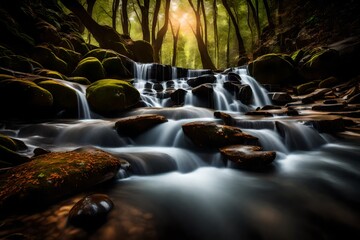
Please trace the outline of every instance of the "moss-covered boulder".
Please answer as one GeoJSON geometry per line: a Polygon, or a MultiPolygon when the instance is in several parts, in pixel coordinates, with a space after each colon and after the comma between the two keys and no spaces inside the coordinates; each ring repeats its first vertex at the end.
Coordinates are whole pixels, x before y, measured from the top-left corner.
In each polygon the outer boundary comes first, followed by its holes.
{"type": "Polygon", "coordinates": [[[94,82],[98,80],[106,78],[105,77],[105,71],[102,64],[101,63],[97,58],[93,57],[87,57],[80,61],[79,63],[72,74],[72,76],[77,76],[86,77],[89,81],[94,82]]]}
{"type": "MultiPolygon", "coordinates": [[[[51,107],[53,103],[53,98],[51,93],[45,89],[41,87],[30,81],[22,79],[9,79],[7,80],[0,81],[0,106],[2,113],[2,117],[6,117],[6,113],[11,115],[22,116],[26,115],[30,113],[34,114],[35,113],[51,107]]],[[[31,117],[35,117],[34,115],[31,117]]]]}
{"type": "Polygon", "coordinates": [[[77,76],[79,77],[69,77],[68,76],[67,81],[76,83],[84,85],[89,85],[92,83],[85,77],[81,77],[77,76]]]}
{"type": "Polygon", "coordinates": [[[33,49],[31,57],[36,61],[38,62],[44,67],[48,69],[54,70],[64,74],[67,74],[68,68],[67,63],[63,60],[58,57],[53,53],[51,49],[45,46],[38,46],[33,49]]]}
{"type": "Polygon", "coordinates": [[[18,210],[21,207],[38,206],[52,202],[68,195],[83,191],[95,185],[114,178],[121,166],[126,161],[122,161],[103,151],[96,149],[82,149],[68,152],[57,152],[45,154],[35,157],[29,162],[13,168],[3,175],[3,183],[0,187],[0,208],[3,212],[10,206],[16,206],[18,210]]]}
{"type": "Polygon", "coordinates": [[[78,106],[78,99],[76,91],[73,89],[60,82],[53,80],[48,80],[40,82],[37,85],[47,90],[52,94],[53,98],[53,106],[57,109],[61,110],[62,109],[76,110],[78,106]]]}
{"type": "Polygon", "coordinates": [[[294,84],[297,80],[296,70],[295,69],[291,57],[281,54],[269,54],[261,56],[254,61],[249,64],[248,68],[251,75],[258,81],[263,84],[282,84],[289,85],[294,84]]]}
{"type": "Polygon", "coordinates": [[[105,58],[102,62],[103,66],[105,69],[106,73],[106,77],[109,78],[123,79],[124,78],[131,78],[133,74],[127,69],[121,57],[119,56],[115,57],[113,57],[105,58]]]}
{"type": "Polygon", "coordinates": [[[341,81],[337,78],[332,76],[332,77],[327,78],[321,81],[318,86],[320,88],[328,88],[335,87],[337,85],[341,84],[341,81]]]}
{"type": "Polygon", "coordinates": [[[65,80],[68,78],[66,76],[56,71],[47,69],[39,69],[35,71],[35,74],[46,77],[58,79],[65,80]]]}
{"type": "Polygon", "coordinates": [[[58,57],[67,63],[67,68],[68,66],[67,72],[70,73],[73,71],[79,62],[81,57],[81,54],[72,50],[62,47],[53,47],[53,50],[57,57],[58,57]]]}
{"type": "Polygon", "coordinates": [[[258,145],[258,138],[246,133],[242,132],[240,128],[230,126],[217,124],[213,122],[197,121],[199,122],[191,122],[183,125],[182,128],[185,134],[196,146],[206,148],[217,148],[226,146],[231,145],[241,144],[246,145],[258,145]]]}
{"type": "Polygon", "coordinates": [[[13,70],[22,72],[31,73],[36,69],[39,68],[43,68],[43,66],[39,63],[29,58],[17,55],[9,55],[11,56],[6,56],[0,57],[0,66],[6,68],[13,70]]]}
{"type": "Polygon", "coordinates": [[[154,52],[152,47],[150,43],[147,42],[142,40],[137,40],[139,41],[135,41],[127,46],[130,51],[131,51],[135,61],[137,62],[146,63],[150,63],[154,62],[154,52]]]}
{"type": "Polygon", "coordinates": [[[305,79],[309,80],[324,79],[329,77],[338,75],[337,71],[340,64],[340,59],[339,52],[333,49],[323,49],[319,48],[314,50],[310,52],[310,56],[306,62],[301,65],[300,69],[300,73],[305,79]]]}
{"type": "Polygon", "coordinates": [[[0,135],[0,168],[10,167],[13,166],[21,164],[26,162],[30,159],[29,158],[18,153],[17,151],[23,150],[27,148],[25,144],[20,140],[14,139],[5,135],[1,134],[0,135]]]}
{"type": "Polygon", "coordinates": [[[93,83],[87,88],[86,92],[86,96],[89,104],[92,109],[96,112],[102,114],[110,114],[125,110],[137,104],[140,98],[140,93],[129,82],[121,80],[111,79],[104,79],[93,83]]]}
{"type": "Polygon", "coordinates": [[[113,50],[100,48],[95,48],[97,49],[94,49],[85,54],[83,58],[91,57],[95,57],[96,58],[100,61],[102,61],[106,58],[115,57],[119,56],[119,53],[118,53],[114,51],[113,50]]]}

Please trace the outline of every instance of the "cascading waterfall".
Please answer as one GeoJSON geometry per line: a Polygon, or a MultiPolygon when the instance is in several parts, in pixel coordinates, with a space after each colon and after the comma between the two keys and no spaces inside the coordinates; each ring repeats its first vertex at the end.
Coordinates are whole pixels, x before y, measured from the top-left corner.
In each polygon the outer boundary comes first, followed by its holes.
{"type": "MultiPolygon", "coordinates": [[[[276,151],[277,156],[273,164],[264,173],[231,169],[218,150],[197,147],[183,134],[182,125],[196,121],[209,121],[221,123],[221,119],[215,119],[213,109],[197,106],[201,101],[192,94],[186,78],[178,78],[178,69],[173,67],[170,73],[172,80],[160,82],[150,78],[149,70],[154,64],[135,64],[135,75],[134,86],[141,92],[141,98],[147,107],[137,108],[124,113],[124,117],[146,114],[164,115],[168,120],[135,137],[122,136],[117,133],[115,127],[116,119],[92,119],[85,97],[85,87],[76,83],[62,82],[76,91],[80,100],[79,120],[60,120],[42,123],[16,124],[8,123],[1,125],[0,132],[24,141],[29,148],[24,154],[31,157],[35,148],[39,147],[52,151],[65,151],[88,146],[97,147],[129,162],[131,166],[130,177],[124,169],[120,174],[124,179],[119,179],[106,189],[100,188],[96,190],[108,194],[116,206],[105,224],[95,231],[87,233],[67,229],[67,214],[63,211],[73,206],[66,201],[57,204],[39,214],[36,224],[44,225],[52,239],[121,239],[131,235],[131,239],[290,239],[341,239],[347,236],[358,236],[360,232],[359,202],[360,196],[359,187],[360,163],[359,143],[350,144],[339,140],[335,141],[326,134],[320,134],[313,128],[290,118],[261,118],[244,116],[244,112],[271,103],[265,89],[247,74],[246,68],[233,69],[241,78],[241,83],[250,85],[253,93],[253,101],[245,106],[224,88],[223,83],[228,80],[226,74],[215,74],[216,81],[213,85],[213,103],[214,109],[229,112],[235,116],[234,122],[242,131],[257,137],[264,150],[276,151]],[[170,99],[157,97],[166,94],[167,88],[187,90],[184,107],[168,107],[170,99]],[[48,222],[49,216],[57,221],[52,225],[48,222]]],[[[205,71],[187,71],[187,77],[197,77],[205,71]]],[[[30,218],[26,216],[24,223],[31,224],[30,218]]]]}

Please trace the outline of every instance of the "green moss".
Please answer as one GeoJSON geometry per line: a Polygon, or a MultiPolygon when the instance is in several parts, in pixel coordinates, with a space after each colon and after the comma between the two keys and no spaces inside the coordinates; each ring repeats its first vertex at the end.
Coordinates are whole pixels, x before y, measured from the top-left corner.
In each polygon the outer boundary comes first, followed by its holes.
{"type": "Polygon", "coordinates": [[[81,54],[77,52],[61,47],[56,47],[54,50],[54,51],[57,56],[58,57],[67,63],[68,68],[67,70],[68,72],[72,72],[75,68],[79,62],[81,57],[81,54]]]}
{"type": "Polygon", "coordinates": [[[72,82],[73,82],[85,85],[90,85],[91,83],[87,78],[83,77],[71,77],[67,78],[67,81],[72,82]]]}
{"type": "Polygon", "coordinates": [[[96,82],[92,84],[87,88],[86,92],[86,96],[89,104],[94,111],[103,114],[109,114],[118,112],[129,108],[138,103],[140,97],[140,93],[131,84],[126,81],[111,79],[104,79],[96,82]]]}
{"type": "Polygon", "coordinates": [[[305,51],[302,49],[300,49],[296,51],[291,55],[292,60],[296,63],[294,64],[298,64],[303,57],[304,57],[305,51]]]}
{"type": "Polygon", "coordinates": [[[99,61],[103,61],[106,58],[112,57],[116,57],[120,54],[112,50],[106,49],[98,48],[90,51],[83,57],[85,58],[90,57],[94,57],[98,59],[99,61]]]}
{"type": "Polygon", "coordinates": [[[326,79],[325,79],[320,82],[318,86],[320,87],[318,88],[330,88],[340,84],[342,83],[336,78],[334,77],[330,77],[326,79]]]}
{"type": "Polygon", "coordinates": [[[16,141],[14,141],[9,137],[2,134],[0,134],[0,145],[13,151],[16,151],[17,150],[17,146],[15,142],[16,141]]]}
{"type": "Polygon", "coordinates": [[[30,81],[21,79],[10,79],[6,80],[0,81],[0,106],[6,109],[10,109],[15,111],[19,111],[30,110],[33,108],[40,108],[52,106],[53,102],[53,98],[50,92],[38,86],[34,83],[30,81]]]}
{"type": "Polygon", "coordinates": [[[307,82],[309,83],[305,83],[300,85],[296,87],[296,90],[298,95],[302,95],[310,93],[318,86],[318,83],[316,82],[307,82]]]}
{"type": "Polygon", "coordinates": [[[52,94],[53,98],[53,106],[59,109],[77,109],[78,102],[77,97],[76,91],[72,89],[64,84],[61,83],[53,80],[47,80],[39,83],[37,84],[41,87],[47,90],[52,94]]]}
{"type": "Polygon", "coordinates": [[[42,46],[38,46],[34,48],[32,56],[33,59],[41,64],[46,68],[57,71],[61,73],[66,74],[68,69],[67,63],[55,55],[49,48],[42,46]]]}
{"type": "Polygon", "coordinates": [[[41,76],[52,78],[66,80],[66,76],[65,76],[62,74],[56,71],[45,69],[41,69],[37,71],[36,70],[36,74],[40,75],[41,76]]]}
{"type": "Polygon", "coordinates": [[[0,81],[3,80],[16,78],[14,76],[6,74],[0,74],[0,81]]]}
{"type": "Polygon", "coordinates": [[[86,77],[89,81],[94,82],[100,79],[104,79],[105,77],[105,71],[101,63],[97,58],[93,57],[87,57],[79,62],[79,63],[72,74],[73,76],[77,76],[86,77]]]}

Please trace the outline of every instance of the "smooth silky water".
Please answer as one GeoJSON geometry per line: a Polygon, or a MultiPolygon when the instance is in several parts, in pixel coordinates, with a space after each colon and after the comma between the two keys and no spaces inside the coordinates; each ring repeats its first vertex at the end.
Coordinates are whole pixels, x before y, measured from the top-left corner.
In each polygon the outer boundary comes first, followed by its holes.
{"type": "MultiPolygon", "coordinates": [[[[120,173],[118,180],[109,186],[96,188],[96,192],[107,193],[116,205],[107,222],[94,232],[85,232],[65,225],[67,214],[74,202],[80,199],[81,194],[59,203],[39,213],[21,217],[21,221],[25,222],[21,230],[45,239],[284,239],[359,239],[360,225],[360,142],[336,138],[326,134],[320,134],[312,128],[297,122],[271,118],[264,121],[237,121],[237,125],[244,131],[258,137],[265,150],[275,150],[278,156],[269,168],[261,172],[233,169],[231,164],[223,159],[218,151],[196,148],[183,133],[181,126],[186,123],[194,121],[221,121],[213,118],[213,110],[197,107],[191,100],[191,94],[188,92],[185,107],[167,108],[164,100],[160,100],[152,96],[142,94],[142,99],[148,107],[136,109],[127,113],[127,116],[149,113],[165,115],[170,121],[155,127],[136,138],[122,137],[117,134],[114,125],[117,119],[83,119],[91,117],[92,113],[82,109],[82,119],[58,121],[35,124],[4,125],[0,132],[22,140],[30,147],[27,153],[31,157],[33,148],[40,147],[54,151],[62,151],[91,146],[102,149],[128,161],[132,167],[132,174],[120,173]]],[[[246,74],[246,69],[235,69],[245,83],[250,85],[254,94],[254,100],[248,107],[236,101],[221,87],[225,77],[218,73],[214,89],[216,101],[215,110],[226,111],[242,118],[243,113],[247,110],[270,103],[266,91],[253,79],[246,74]]],[[[146,77],[145,73],[148,65],[138,65],[135,86],[142,92],[146,77]]],[[[187,88],[185,79],[179,79],[174,85],[178,88],[187,88]]]]}

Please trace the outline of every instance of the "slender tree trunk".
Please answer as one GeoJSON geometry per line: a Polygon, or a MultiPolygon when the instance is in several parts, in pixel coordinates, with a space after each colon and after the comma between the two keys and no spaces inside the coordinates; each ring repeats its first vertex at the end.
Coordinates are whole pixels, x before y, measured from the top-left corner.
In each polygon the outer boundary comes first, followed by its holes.
{"type": "MultiPolygon", "coordinates": [[[[87,12],[90,16],[91,18],[92,16],[93,10],[96,0],[89,0],[85,1],[87,2],[87,12]]],[[[91,39],[91,32],[89,32],[88,35],[88,42],[90,45],[91,39]]]]}
{"type": "Polygon", "coordinates": [[[121,9],[122,14],[121,15],[121,22],[124,36],[125,35],[126,35],[130,36],[129,27],[129,21],[127,9],[128,0],[122,0],[121,9]]]}
{"type": "Polygon", "coordinates": [[[254,35],[253,28],[251,25],[250,17],[250,13],[249,4],[247,4],[247,24],[249,28],[251,35],[251,50],[253,51],[255,43],[255,39],[254,35]]]}
{"type": "Polygon", "coordinates": [[[231,25],[230,16],[228,19],[228,28],[227,41],[226,56],[226,66],[229,67],[230,65],[230,39],[231,25]]]}
{"type": "Polygon", "coordinates": [[[149,16],[150,0],[144,0],[144,5],[141,4],[140,0],[137,0],[138,5],[141,11],[141,25],[143,36],[143,40],[149,42],[150,42],[150,37],[149,20],[149,16]]]}
{"type": "Polygon", "coordinates": [[[234,26],[235,32],[237,38],[238,44],[238,51],[239,57],[240,57],[246,54],[246,52],[243,40],[241,36],[239,27],[236,19],[233,13],[232,12],[230,7],[227,1],[228,0],[222,0],[222,2],[224,6],[227,11],[230,18],[234,26]]]}
{"type": "Polygon", "coordinates": [[[177,56],[177,47],[179,36],[180,29],[181,25],[179,25],[176,31],[176,33],[175,34],[175,30],[173,25],[170,19],[171,33],[172,31],[173,41],[173,49],[172,62],[172,66],[176,66],[177,56]]]}
{"type": "Polygon", "coordinates": [[[161,4],[161,0],[156,0],[153,16],[152,27],[151,32],[151,36],[152,42],[151,40],[152,45],[154,45],[156,37],[156,30],[158,17],[160,10],[161,4]]]}
{"type": "Polygon", "coordinates": [[[201,30],[200,8],[200,4],[199,0],[197,2],[197,6],[196,10],[193,4],[192,0],[188,0],[190,5],[192,8],[194,12],[196,19],[196,25],[195,32],[193,29],[194,34],[196,38],[199,51],[203,67],[203,68],[216,70],[214,69],[216,69],[214,65],[208,52],[207,46],[206,46],[202,37],[201,30]]]}
{"type": "Polygon", "coordinates": [[[208,36],[207,23],[207,19],[205,7],[204,2],[203,0],[200,0],[201,9],[203,16],[203,22],[204,28],[203,26],[204,32],[204,42],[207,47],[208,45],[208,36]]]}
{"type": "Polygon", "coordinates": [[[119,8],[120,2],[120,0],[113,0],[112,9],[112,26],[116,31],[116,24],[117,12],[119,8]]]}
{"type": "Polygon", "coordinates": [[[213,2],[213,19],[214,37],[214,44],[215,42],[214,52],[215,54],[214,53],[216,63],[216,67],[219,67],[219,38],[218,34],[217,17],[217,1],[215,0],[213,2]]]}
{"type": "Polygon", "coordinates": [[[171,0],[166,0],[165,7],[165,15],[164,24],[160,29],[158,32],[153,44],[154,52],[154,58],[155,62],[160,62],[160,55],[161,49],[163,42],[165,36],[168,29],[169,21],[169,14],[170,4],[171,0]]]}
{"type": "MultiPolygon", "coordinates": [[[[253,4],[251,0],[247,0],[248,5],[250,9],[251,10],[255,25],[257,33],[258,40],[260,40],[261,32],[259,18],[258,12],[253,4]]],[[[255,2],[257,2],[257,6],[258,5],[258,1],[255,2]]],[[[256,7],[258,8],[258,6],[256,7]]]]}
{"type": "Polygon", "coordinates": [[[273,19],[271,15],[271,13],[268,1],[267,0],[263,0],[263,2],[265,9],[268,22],[270,32],[271,30],[272,32],[275,28],[275,25],[273,19]]]}

